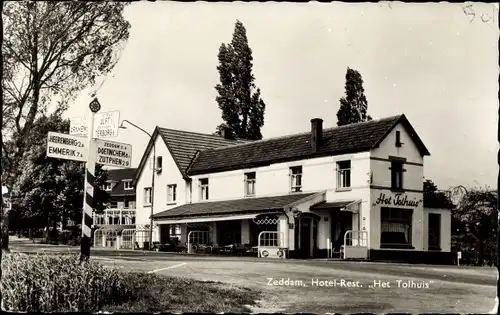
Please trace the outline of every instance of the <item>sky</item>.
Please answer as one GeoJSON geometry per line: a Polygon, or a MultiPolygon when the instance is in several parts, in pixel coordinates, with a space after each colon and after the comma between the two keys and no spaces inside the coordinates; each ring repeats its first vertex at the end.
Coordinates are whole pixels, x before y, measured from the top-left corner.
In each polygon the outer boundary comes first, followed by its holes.
{"type": "MultiPolygon", "coordinates": [[[[496,161],[498,125],[498,36],[498,5],[487,3],[456,4],[444,3],[278,3],[134,2],[125,9],[124,16],[131,23],[130,37],[115,68],[96,85],[102,112],[120,110],[120,120],[127,119],[151,133],[156,126],[211,134],[222,121],[214,87],[219,82],[217,53],[221,44],[230,42],[237,18],[245,25],[254,60],[253,73],[266,105],[265,124],[262,129],[263,139],[309,131],[311,118],[323,118],[325,128],[336,126],[340,98],[344,96],[345,75],[347,67],[358,70],[363,78],[369,113],[374,118],[405,114],[431,153],[424,161],[424,175],[443,189],[458,185],[496,187],[498,168],[496,161]]],[[[149,138],[138,130],[130,127],[111,140],[131,144],[133,148],[132,167],[138,165],[149,138]]],[[[66,113],[66,118],[88,115],[89,89],[82,92],[66,113]]]]}

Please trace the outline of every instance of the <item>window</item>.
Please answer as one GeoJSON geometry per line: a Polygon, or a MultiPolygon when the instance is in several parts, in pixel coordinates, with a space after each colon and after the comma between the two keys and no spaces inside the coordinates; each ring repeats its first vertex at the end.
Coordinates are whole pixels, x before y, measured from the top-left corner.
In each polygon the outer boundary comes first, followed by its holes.
{"type": "Polygon", "coordinates": [[[255,194],[256,172],[245,173],[245,196],[254,196],[255,194]]]}
{"type": "Polygon", "coordinates": [[[394,189],[399,190],[403,189],[403,162],[397,161],[392,161],[391,164],[391,188],[394,189]]]}
{"type": "Polygon", "coordinates": [[[112,209],[116,209],[118,206],[118,205],[117,201],[110,201],[110,206],[108,206],[112,209]]]}
{"type": "Polygon", "coordinates": [[[177,185],[175,184],[169,184],[171,185],[167,185],[167,201],[168,203],[172,203],[176,202],[176,189],[177,185]]]}
{"type": "Polygon", "coordinates": [[[158,156],[157,159],[156,163],[156,167],[157,169],[161,169],[162,167],[162,156],[158,156]]]}
{"type": "Polygon", "coordinates": [[[131,180],[128,180],[124,181],[124,189],[127,190],[131,190],[133,189],[132,182],[131,180]]]}
{"type": "Polygon", "coordinates": [[[430,213],[428,219],[428,249],[431,250],[440,250],[440,230],[441,216],[440,214],[436,214],[430,213]]]}
{"type": "Polygon", "coordinates": [[[151,187],[146,187],[148,188],[144,188],[144,205],[151,205],[152,197],[152,191],[151,187]]]}
{"type": "Polygon", "coordinates": [[[111,182],[107,182],[103,184],[102,189],[105,191],[111,191],[112,189],[112,184],[111,182]]]}
{"type": "Polygon", "coordinates": [[[200,179],[200,195],[201,193],[200,199],[203,200],[208,200],[209,198],[209,182],[208,178],[203,178],[205,179],[200,179]]]}
{"type": "Polygon", "coordinates": [[[381,209],[381,248],[407,248],[411,247],[412,219],[412,209],[382,208],[381,209]]]}
{"type": "Polygon", "coordinates": [[[337,177],[337,188],[339,189],[346,188],[350,188],[351,186],[351,161],[340,161],[338,162],[337,163],[337,168],[338,172],[337,177]]]}
{"type": "Polygon", "coordinates": [[[126,209],[130,208],[130,201],[129,200],[125,200],[124,203],[124,208],[126,209]]]}
{"type": "Polygon", "coordinates": [[[302,190],[302,166],[297,166],[295,167],[291,167],[290,169],[290,173],[291,185],[290,183],[291,188],[291,192],[301,192],[302,190]]]}
{"type": "Polygon", "coordinates": [[[402,145],[401,140],[400,131],[396,131],[396,141],[395,146],[397,147],[401,147],[402,145]]]}

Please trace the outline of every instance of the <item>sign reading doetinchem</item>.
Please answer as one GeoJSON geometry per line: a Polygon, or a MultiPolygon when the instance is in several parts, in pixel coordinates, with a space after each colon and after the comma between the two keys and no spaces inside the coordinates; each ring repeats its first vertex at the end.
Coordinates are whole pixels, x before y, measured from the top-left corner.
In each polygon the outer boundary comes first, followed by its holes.
{"type": "Polygon", "coordinates": [[[48,132],[47,145],[47,156],[50,157],[71,160],[86,162],[87,158],[88,150],[85,138],[60,133],[52,132],[48,132]]]}
{"type": "MultiPolygon", "coordinates": [[[[119,111],[112,111],[110,112],[99,113],[95,114],[94,125],[94,131],[93,136],[97,138],[114,137],[118,136],[119,123],[119,119],[120,115],[119,111]]],[[[70,119],[70,134],[85,137],[87,137],[88,133],[88,117],[75,117],[70,119]]]]}
{"type": "Polygon", "coordinates": [[[110,166],[121,167],[131,167],[132,147],[131,145],[127,144],[97,139],[97,153],[96,151],[97,156],[96,163],[110,166]]]}

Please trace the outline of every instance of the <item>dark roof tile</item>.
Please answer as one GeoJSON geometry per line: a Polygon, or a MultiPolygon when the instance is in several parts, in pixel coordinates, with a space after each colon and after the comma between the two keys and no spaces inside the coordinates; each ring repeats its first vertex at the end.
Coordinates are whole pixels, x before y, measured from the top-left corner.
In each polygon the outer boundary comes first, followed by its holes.
{"type": "Polygon", "coordinates": [[[200,152],[191,165],[187,173],[190,175],[194,175],[268,165],[268,164],[331,155],[368,151],[378,145],[385,137],[399,122],[404,122],[423,154],[428,154],[427,150],[416,134],[404,115],[399,115],[391,117],[327,129],[323,130],[323,140],[318,150],[314,152],[310,143],[311,136],[310,132],[288,136],[257,141],[223,148],[211,149],[200,152]]]}
{"type": "Polygon", "coordinates": [[[178,166],[183,176],[186,177],[186,170],[195,156],[196,152],[211,149],[229,146],[238,144],[247,143],[248,141],[225,139],[217,135],[212,135],[193,132],[183,131],[164,128],[158,128],[160,134],[165,142],[178,166]]]}
{"type": "Polygon", "coordinates": [[[152,217],[156,219],[187,217],[198,216],[215,215],[239,213],[253,213],[265,211],[273,211],[281,209],[288,205],[307,197],[314,195],[316,193],[295,193],[286,195],[267,197],[249,198],[234,200],[207,202],[185,204],[156,214],[152,217]]]}
{"type": "Polygon", "coordinates": [[[125,190],[124,184],[123,180],[133,180],[137,170],[136,168],[126,168],[122,169],[107,169],[107,181],[118,182],[113,185],[112,191],[108,192],[110,196],[131,196],[135,195],[135,189],[131,190],[125,190]]]}

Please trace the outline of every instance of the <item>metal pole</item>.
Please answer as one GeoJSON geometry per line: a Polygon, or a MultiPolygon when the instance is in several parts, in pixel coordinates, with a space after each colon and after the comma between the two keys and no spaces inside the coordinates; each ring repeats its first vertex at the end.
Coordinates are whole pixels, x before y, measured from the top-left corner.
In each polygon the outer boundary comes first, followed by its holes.
{"type": "Polygon", "coordinates": [[[153,224],[154,204],[154,200],[155,182],[156,162],[156,160],[155,143],[153,141],[153,163],[152,178],[151,199],[151,206],[150,221],[150,225],[149,246],[149,250],[152,250],[152,238],[153,224]]]}
{"type": "Polygon", "coordinates": [[[95,147],[96,143],[93,139],[94,121],[95,113],[99,111],[100,105],[96,98],[90,104],[88,139],[87,143],[88,145],[88,153],[86,165],[84,188],[84,195],[82,217],[82,228],[81,251],[81,259],[88,259],[90,256],[91,232],[93,209],[94,183],[95,179],[95,147]]]}

